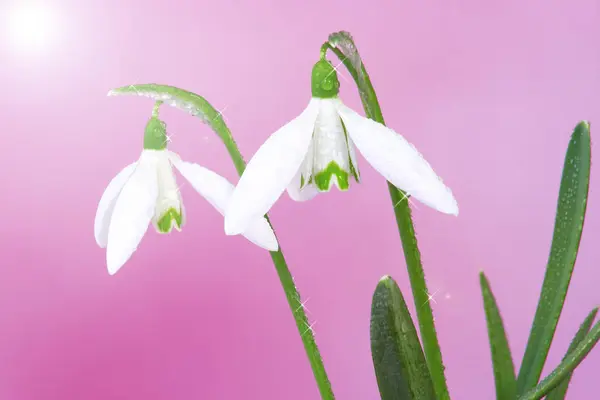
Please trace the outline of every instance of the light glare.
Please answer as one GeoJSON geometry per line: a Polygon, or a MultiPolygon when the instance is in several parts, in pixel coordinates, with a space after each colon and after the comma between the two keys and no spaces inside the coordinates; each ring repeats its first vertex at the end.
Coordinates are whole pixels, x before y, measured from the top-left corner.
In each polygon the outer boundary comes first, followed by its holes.
{"type": "Polygon", "coordinates": [[[8,33],[11,44],[20,50],[32,50],[34,49],[38,51],[47,49],[55,38],[57,33],[58,26],[55,13],[41,5],[33,5],[21,5],[15,8],[9,15],[8,25],[9,29],[8,33]]]}

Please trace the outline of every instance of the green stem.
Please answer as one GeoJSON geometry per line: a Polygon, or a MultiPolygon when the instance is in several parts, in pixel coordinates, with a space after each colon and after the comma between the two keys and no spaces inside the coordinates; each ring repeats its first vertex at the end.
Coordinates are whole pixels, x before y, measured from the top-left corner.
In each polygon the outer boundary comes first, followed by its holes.
{"type": "Polygon", "coordinates": [[[155,103],[155,104],[152,111],[152,116],[156,118],[158,118],[161,105],[163,104],[163,101],[159,100],[158,99],[155,103]]]}
{"type": "Polygon", "coordinates": [[[326,59],[327,50],[331,48],[330,44],[327,42],[321,46],[320,53],[320,59],[324,60],[325,59],[326,59]]]}
{"type": "MultiPolygon", "coordinates": [[[[426,361],[432,377],[437,397],[441,400],[450,399],[445,377],[441,352],[435,328],[433,315],[423,269],[410,209],[406,194],[388,182],[388,187],[403,248],[419,325],[426,361]]],[[[331,49],[344,64],[358,86],[361,99],[367,117],[380,123],[385,124],[380,105],[366,69],[361,61],[361,77],[347,57],[338,49],[326,42],[322,47],[331,49]]]]}
{"type": "MultiPolygon", "coordinates": [[[[316,343],[312,329],[305,312],[300,295],[296,287],[292,276],[280,247],[278,251],[270,253],[272,259],[294,318],[318,386],[322,399],[327,400],[334,400],[335,398],[318,348],[316,343]]],[[[212,118],[210,124],[221,139],[225,145],[239,175],[241,176],[245,170],[246,164],[230,131],[223,120],[221,114],[218,114],[212,118]]],[[[268,216],[264,216],[267,220],[271,224],[268,216]]]]}
{"type": "MultiPolygon", "coordinates": [[[[183,110],[197,117],[210,126],[223,142],[232,160],[240,177],[246,168],[246,164],[230,131],[223,119],[222,113],[218,112],[206,99],[194,93],[171,86],[154,84],[138,84],[117,88],[110,91],[108,95],[130,95],[145,96],[150,98],[164,100],[170,105],[183,110]]],[[[324,400],[335,400],[334,396],[310,325],[299,294],[280,247],[278,251],[270,253],[298,329],[322,398],[324,400]]],[[[265,216],[270,225],[269,217],[265,216]]]]}

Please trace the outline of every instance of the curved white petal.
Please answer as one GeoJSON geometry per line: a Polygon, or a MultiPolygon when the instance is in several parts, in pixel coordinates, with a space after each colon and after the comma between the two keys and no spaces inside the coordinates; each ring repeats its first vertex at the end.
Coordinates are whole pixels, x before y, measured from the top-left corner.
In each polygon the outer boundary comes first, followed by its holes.
{"type": "Polygon", "coordinates": [[[442,181],[418,151],[400,135],[382,124],[361,116],[340,102],[337,107],[351,139],[367,161],[392,184],[406,192],[423,203],[441,212],[458,216],[458,205],[451,191],[442,181]]]}
{"type": "MultiPolygon", "coordinates": [[[[300,188],[302,181],[302,171],[300,170],[287,188],[288,194],[292,200],[299,202],[307,201],[315,197],[319,192],[315,186],[311,183],[305,183],[304,187],[300,188]]],[[[308,180],[308,177],[303,178],[308,180]]]]}
{"type": "Polygon", "coordinates": [[[134,172],[121,191],[116,202],[109,227],[107,249],[107,265],[110,275],[115,274],[131,256],[138,246],[145,233],[154,214],[158,192],[156,161],[151,154],[147,156],[143,153],[134,172]]]}
{"type": "Polygon", "coordinates": [[[312,140],[302,165],[293,179],[286,189],[291,199],[298,202],[307,201],[315,197],[319,193],[316,187],[312,184],[308,183],[312,176],[313,163],[314,159],[314,143],[312,140]],[[301,189],[302,183],[304,185],[301,189]]]}
{"type": "Polygon", "coordinates": [[[137,161],[123,168],[109,183],[99,201],[94,224],[94,229],[95,239],[97,243],[101,248],[105,248],[107,244],[108,234],[108,230],[110,222],[116,202],[117,198],[123,187],[135,169],[137,161]]]}
{"type": "Polygon", "coordinates": [[[237,185],[225,215],[225,234],[232,235],[242,233],[249,226],[251,222],[265,215],[275,202],[279,198],[296,174],[305,158],[311,141],[314,126],[319,110],[320,100],[312,98],[305,110],[297,117],[270,136],[258,150],[249,162],[237,185]]]}
{"type": "MultiPolygon", "coordinates": [[[[170,152],[172,163],[179,171],[185,179],[189,181],[193,188],[203,197],[223,216],[230,201],[235,187],[226,179],[212,171],[197,164],[182,161],[176,154],[170,152]]],[[[256,245],[269,251],[277,251],[279,247],[274,233],[270,225],[264,217],[260,218],[252,222],[248,228],[242,233],[246,238],[256,245]]]]}

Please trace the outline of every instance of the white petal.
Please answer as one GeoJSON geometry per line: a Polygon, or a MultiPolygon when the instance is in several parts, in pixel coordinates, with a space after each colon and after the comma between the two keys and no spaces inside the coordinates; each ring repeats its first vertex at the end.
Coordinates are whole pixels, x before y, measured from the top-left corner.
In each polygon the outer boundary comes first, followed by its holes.
{"type": "Polygon", "coordinates": [[[418,151],[400,135],[382,124],[361,116],[346,106],[339,102],[338,109],[349,135],[366,160],[393,185],[406,192],[423,203],[443,213],[458,215],[458,205],[451,191],[444,184],[431,167],[418,151]]]}
{"type": "MultiPolygon", "coordinates": [[[[212,171],[205,168],[197,164],[182,161],[176,154],[171,153],[171,160],[175,166],[180,172],[185,179],[189,181],[196,191],[202,196],[223,216],[230,201],[235,187],[228,180],[212,171]]],[[[279,247],[274,233],[270,225],[264,217],[260,218],[252,222],[249,227],[242,234],[249,240],[260,247],[270,251],[277,251],[279,247]]]]}
{"type": "Polygon", "coordinates": [[[138,246],[145,233],[154,214],[158,192],[156,161],[150,157],[144,157],[143,153],[137,166],[130,178],[124,186],[116,202],[109,228],[107,250],[107,265],[110,275],[115,274],[131,256],[138,246]]]}
{"type": "Polygon", "coordinates": [[[312,98],[307,108],[296,118],[270,136],[251,159],[237,185],[225,215],[225,232],[229,235],[234,235],[242,232],[249,226],[250,222],[264,216],[290,183],[298,171],[307,153],[312,137],[315,121],[318,114],[320,101],[312,98]]]}
{"type": "MultiPolygon", "coordinates": [[[[300,188],[302,181],[302,175],[300,170],[287,189],[288,194],[292,200],[299,202],[307,201],[315,197],[319,192],[315,186],[311,183],[306,183],[302,189],[300,188]]],[[[303,178],[306,180],[309,178],[303,178]]]]}
{"type": "Polygon", "coordinates": [[[313,143],[312,140],[302,165],[296,175],[288,186],[287,189],[288,194],[292,200],[300,202],[309,200],[315,197],[319,193],[317,189],[313,184],[309,184],[308,182],[312,175],[312,169],[314,156],[313,153],[313,143]],[[301,189],[302,183],[305,184],[301,189]]]}
{"type": "Polygon", "coordinates": [[[107,244],[108,234],[108,230],[110,222],[116,202],[117,198],[123,187],[135,169],[137,161],[122,169],[122,170],[110,181],[103,194],[99,202],[95,218],[94,227],[95,240],[101,248],[105,248],[107,244]]]}

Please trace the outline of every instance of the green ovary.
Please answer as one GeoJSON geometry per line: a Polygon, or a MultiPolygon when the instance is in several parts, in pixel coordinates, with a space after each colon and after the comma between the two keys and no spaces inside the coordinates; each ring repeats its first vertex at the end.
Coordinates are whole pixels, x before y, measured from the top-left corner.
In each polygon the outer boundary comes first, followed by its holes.
{"type": "Polygon", "coordinates": [[[326,168],[314,175],[312,180],[318,190],[324,192],[328,191],[333,183],[334,176],[337,181],[337,186],[340,190],[344,191],[348,190],[349,186],[349,173],[341,168],[335,161],[331,161],[326,168]]]}
{"type": "Polygon", "coordinates": [[[158,118],[153,116],[149,120],[146,126],[144,136],[144,149],[149,150],[163,150],[167,147],[167,143],[166,124],[158,118]]]}
{"type": "Polygon", "coordinates": [[[314,65],[311,76],[311,84],[312,96],[316,98],[325,98],[323,99],[335,98],[339,93],[340,82],[339,82],[336,71],[332,64],[328,61],[324,59],[321,59],[314,65]]]}
{"type": "Polygon", "coordinates": [[[175,226],[177,230],[181,230],[182,222],[183,219],[180,210],[176,210],[175,208],[171,207],[161,216],[156,225],[157,229],[159,233],[167,233],[171,232],[172,228],[175,226]]]}

